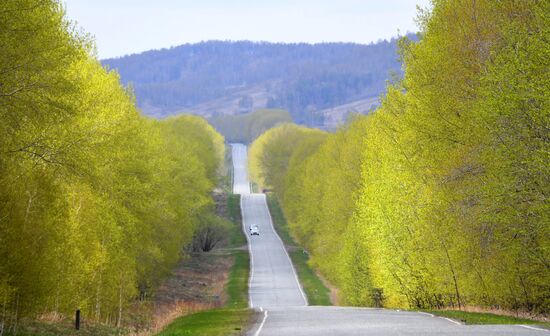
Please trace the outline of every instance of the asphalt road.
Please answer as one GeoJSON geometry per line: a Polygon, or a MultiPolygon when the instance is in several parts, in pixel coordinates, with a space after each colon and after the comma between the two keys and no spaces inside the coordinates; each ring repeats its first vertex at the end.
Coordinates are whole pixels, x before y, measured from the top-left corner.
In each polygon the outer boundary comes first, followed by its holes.
{"type": "Polygon", "coordinates": [[[251,255],[251,268],[249,288],[249,302],[251,307],[262,307],[267,309],[273,307],[307,306],[307,302],[301,288],[289,257],[279,237],[274,231],[266,202],[265,194],[250,194],[241,196],[241,201],[243,217],[243,224],[248,238],[249,248],[251,255]],[[260,235],[251,236],[247,231],[250,225],[258,225],[260,235]]]}
{"type": "Polygon", "coordinates": [[[241,195],[241,207],[243,219],[243,229],[247,237],[251,259],[251,268],[249,286],[249,305],[254,308],[267,307],[307,306],[307,302],[301,288],[289,257],[279,237],[274,230],[264,194],[258,194],[250,193],[249,182],[246,169],[247,165],[247,149],[245,145],[236,144],[231,147],[234,167],[234,179],[233,192],[241,195]],[[252,225],[258,226],[260,235],[251,236],[248,229],[252,225]]]}
{"type": "Polygon", "coordinates": [[[247,158],[247,146],[240,144],[232,144],[232,150],[233,172],[233,194],[239,194],[243,195],[250,194],[250,185],[248,177],[247,158]]]}
{"type": "Polygon", "coordinates": [[[234,181],[233,190],[235,194],[241,194],[241,209],[243,217],[243,229],[248,239],[251,262],[251,270],[249,282],[249,305],[260,312],[259,320],[248,334],[255,336],[324,336],[411,335],[477,335],[481,336],[512,335],[550,335],[549,331],[532,326],[508,325],[487,325],[467,326],[456,321],[422,313],[394,310],[347,307],[331,307],[309,306],[298,281],[294,269],[282,242],[274,230],[264,195],[250,193],[250,186],[247,173],[247,148],[243,145],[232,145],[232,153],[234,169],[234,181]],[[253,224],[258,225],[260,236],[249,236],[249,226],[253,224]]]}
{"type": "Polygon", "coordinates": [[[308,307],[283,307],[271,308],[263,312],[262,320],[255,327],[250,335],[273,336],[289,335],[296,336],[337,336],[342,335],[351,336],[378,335],[382,336],[427,335],[448,335],[457,336],[470,335],[483,336],[548,335],[548,331],[531,329],[522,326],[498,325],[477,325],[466,326],[453,321],[438,317],[434,317],[427,314],[394,310],[342,307],[327,307],[312,306],[308,307]]]}

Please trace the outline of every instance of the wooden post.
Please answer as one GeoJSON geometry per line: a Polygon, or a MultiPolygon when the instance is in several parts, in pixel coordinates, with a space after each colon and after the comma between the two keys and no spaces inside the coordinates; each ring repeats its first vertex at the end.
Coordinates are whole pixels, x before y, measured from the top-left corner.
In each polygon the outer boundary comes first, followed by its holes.
{"type": "Polygon", "coordinates": [[[80,329],[80,309],[78,309],[76,310],[75,321],[75,329],[78,330],[80,329]]]}

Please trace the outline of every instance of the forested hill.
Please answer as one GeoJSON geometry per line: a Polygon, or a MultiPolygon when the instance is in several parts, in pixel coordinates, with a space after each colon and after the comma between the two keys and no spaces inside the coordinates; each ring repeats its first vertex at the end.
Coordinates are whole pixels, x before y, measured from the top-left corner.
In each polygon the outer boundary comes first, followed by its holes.
{"type": "Polygon", "coordinates": [[[283,108],[290,111],[295,121],[312,125],[322,123],[324,118],[322,110],[355,101],[376,97],[382,92],[392,72],[400,72],[400,65],[396,51],[396,39],[366,45],[349,43],[293,44],[242,41],[238,42],[212,41],[178,46],[168,49],[156,50],[103,61],[104,65],[117,69],[124,84],[132,83],[140,107],[146,114],[159,117],[184,111],[199,114],[207,117],[248,112],[260,108],[283,108]]]}

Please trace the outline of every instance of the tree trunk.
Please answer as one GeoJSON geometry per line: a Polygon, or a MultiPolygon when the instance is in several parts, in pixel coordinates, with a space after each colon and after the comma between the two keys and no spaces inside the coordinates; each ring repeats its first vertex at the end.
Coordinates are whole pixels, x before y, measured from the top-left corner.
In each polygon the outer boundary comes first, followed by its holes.
{"type": "Polygon", "coordinates": [[[97,321],[99,321],[101,316],[101,301],[100,297],[101,293],[101,285],[102,275],[100,271],[98,284],[96,290],[96,298],[95,313],[95,317],[97,321]]]}
{"type": "Polygon", "coordinates": [[[448,260],[449,265],[452,275],[454,283],[455,291],[457,299],[458,309],[460,310],[462,305],[458,286],[456,274],[453,267],[448,250],[445,244],[446,243],[442,243],[444,249],[448,260]]]}
{"type": "Polygon", "coordinates": [[[19,310],[19,300],[20,296],[18,292],[16,300],[15,313],[13,318],[13,322],[12,331],[15,336],[17,333],[18,316],[19,310]]]}
{"type": "Polygon", "coordinates": [[[121,325],[122,315],[122,274],[120,278],[119,289],[119,304],[118,311],[117,326],[119,329],[121,325]]]}
{"type": "Polygon", "coordinates": [[[0,323],[0,336],[3,336],[4,332],[5,322],[6,314],[7,296],[9,294],[5,293],[4,295],[2,309],[2,319],[0,323]]]}

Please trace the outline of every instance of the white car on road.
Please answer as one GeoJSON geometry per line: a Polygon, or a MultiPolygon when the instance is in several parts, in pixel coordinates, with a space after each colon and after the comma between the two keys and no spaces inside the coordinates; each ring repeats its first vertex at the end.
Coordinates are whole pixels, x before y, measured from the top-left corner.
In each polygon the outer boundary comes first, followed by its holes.
{"type": "Polygon", "coordinates": [[[253,235],[260,235],[258,226],[257,225],[253,225],[251,226],[250,227],[250,234],[253,235]]]}

